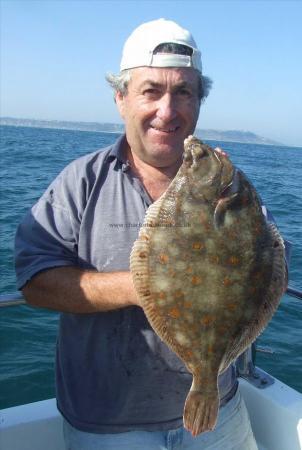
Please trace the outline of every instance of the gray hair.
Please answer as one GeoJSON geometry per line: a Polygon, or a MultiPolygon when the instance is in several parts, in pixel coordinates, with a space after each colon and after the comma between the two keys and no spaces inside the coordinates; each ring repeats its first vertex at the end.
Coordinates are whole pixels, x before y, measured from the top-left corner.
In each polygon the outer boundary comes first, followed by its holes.
{"type": "Polygon", "coordinates": [[[117,92],[119,92],[124,96],[127,94],[128,90],[128,85],[130,81],[131,77],[131,69],[127,69],[127,70],[122,71],[117,75],[110,73],[106,74],[106,79],[109,84],[112,88],[114,92],[114,96],[117,92]]]}
{"type": "MultiPolygon", "coordinates": [[[[106,79],[109,84],[112,88],[114,92],[114,97],[118,91],[124,96],[128,94],[128,86],[131,79],[131,69],[126,69],[128,70],[124,70],[117,75],[110,73],[106,75],[106,79]]],[[[199,79],[198,94],[200,102],[203,102],[208,95],[212,86],[212,81],[210,78],[199,73],[199,79]]]]}

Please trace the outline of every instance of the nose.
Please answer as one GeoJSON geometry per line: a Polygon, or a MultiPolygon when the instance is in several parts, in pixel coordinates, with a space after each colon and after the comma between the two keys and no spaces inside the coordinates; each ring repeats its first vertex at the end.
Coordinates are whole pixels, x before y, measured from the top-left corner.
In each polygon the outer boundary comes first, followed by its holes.
{"type": "Polygon", "coordinates": [[[158,100],[157,111],[157,115],[162,121],[167,122],[171,121],[172,120],[176,117],[177,113],[176,105],[172,95],[170,93],[166,93],[158,100]]]}

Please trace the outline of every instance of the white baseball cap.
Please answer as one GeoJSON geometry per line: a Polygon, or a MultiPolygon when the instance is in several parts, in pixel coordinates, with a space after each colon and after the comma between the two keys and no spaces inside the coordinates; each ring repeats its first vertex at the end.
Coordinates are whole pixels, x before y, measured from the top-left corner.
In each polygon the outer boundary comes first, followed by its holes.
{"type": "Polygon", "coordinates": [[[195,41],[191,33],[174,22],[162,18],[160,19],[144,23],[134,30],[125,43],[123,50],[122,58],[120,66],[121,71],[132,68],[145,66],[150,67],[193,67],[202,73],[201,53],[198,49],[195,41]],[[192,54],[188,55],[167,53],[158,53],[154,54],[154,50],[160,45],[166,43],[172,43],[184,45],[192,49],[192,54]]]}

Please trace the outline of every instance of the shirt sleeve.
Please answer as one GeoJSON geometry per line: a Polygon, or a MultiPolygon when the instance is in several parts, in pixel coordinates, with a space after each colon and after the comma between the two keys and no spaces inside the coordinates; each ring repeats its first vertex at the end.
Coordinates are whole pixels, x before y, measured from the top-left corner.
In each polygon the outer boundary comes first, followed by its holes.
{"type": "Polygon", "coordinates": [[[81,212],[80,208],[81,202],[79,196],[79,184],[72,169],[68,167],[59,176],[49,187],[45,193],[27,214],[17,229],[15,240],[15,266],[17,281],[17,286],[19,290],[36,274],[41,271],[55,267],[66,266],[74,266],[78,265],[78,239],[79,233],[81,212]]]}

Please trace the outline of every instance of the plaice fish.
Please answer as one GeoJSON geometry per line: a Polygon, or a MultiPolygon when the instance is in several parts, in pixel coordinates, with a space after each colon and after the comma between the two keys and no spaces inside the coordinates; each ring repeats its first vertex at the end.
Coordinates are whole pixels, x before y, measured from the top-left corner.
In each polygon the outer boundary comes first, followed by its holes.
{"type": "Polygon", "coordinates": [[[195,436],[202,432],[211,430],[215,427],[219,406],[218,377],[256,338],[268,323],[277,307],[286,286],[286,272],[284,243],[275,226],[266,222],[256,190],[242,172],[235,168],[226,156],[204,144],[191,135],[184,143],[184,156],[182,165],[165,193],[149,207],[138,237],[131,252],[130,265],[134,283],[144,311],[152,327],[164,342],[179,356],[193,376],[193,381],[184,406],[184,426],[195,436]]]}

